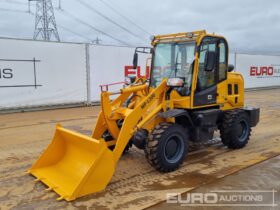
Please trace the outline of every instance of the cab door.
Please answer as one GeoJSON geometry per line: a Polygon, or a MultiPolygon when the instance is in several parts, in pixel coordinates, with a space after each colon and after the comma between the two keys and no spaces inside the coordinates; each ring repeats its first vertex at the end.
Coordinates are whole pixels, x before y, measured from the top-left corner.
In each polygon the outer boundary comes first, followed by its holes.
{"type": "Polygon", "coordinates": [[[199,48],[199,60],[197,81],[197,85],[194,94],[193,106],[196,107],[211,105],[216,105],[219,99],[218,96],[219,94],[217,90],[217,87],[221,82],[226,80],[227,71],[227,44],[225,40],[221,38],[213,37],[207,37],[203,39],[199,48]],[[209,65],[209,61],[210,63],[210,68],[209,65]]]}

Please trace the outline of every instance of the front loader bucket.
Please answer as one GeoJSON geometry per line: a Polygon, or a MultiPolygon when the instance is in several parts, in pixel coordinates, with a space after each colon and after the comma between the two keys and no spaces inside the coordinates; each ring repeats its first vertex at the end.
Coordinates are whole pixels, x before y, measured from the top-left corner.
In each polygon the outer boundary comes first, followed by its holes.
{"type": "Polygon", "coordinates": [[[113,175],[115,170],[115,164],[112,151],[107,148],[107,145],[103,139],[97,140],[89,137],[63,128],[59,125],[57,125],[55,135],[52,142],[37,161],[28,172],[48,186],[50,190],[53,190],[61,196],[59,199],[63,199],[70,201],[82,196],[100,191],[106,187],[113,175]]]}

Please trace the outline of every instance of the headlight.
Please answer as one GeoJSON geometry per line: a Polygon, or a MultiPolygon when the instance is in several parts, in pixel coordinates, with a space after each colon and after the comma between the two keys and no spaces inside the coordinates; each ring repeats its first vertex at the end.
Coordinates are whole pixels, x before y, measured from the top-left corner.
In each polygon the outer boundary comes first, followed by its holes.
{"type": "Polygon", "coordinates": [[[181,78],[169,78],[167,82],[167,86],[170,87],[183,87],[184,85],[184,80],[181,78]]]}

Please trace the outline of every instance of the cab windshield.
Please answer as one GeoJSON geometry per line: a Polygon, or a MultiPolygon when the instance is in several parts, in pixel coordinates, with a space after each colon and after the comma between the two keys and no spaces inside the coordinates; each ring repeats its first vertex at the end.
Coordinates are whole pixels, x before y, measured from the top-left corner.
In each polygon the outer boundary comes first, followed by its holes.
{"type": "Polygon", "coordinates": [[[152,68],[151,83],[151,87],[157,87],[161,82],[165,78],[171,78],[178,77],[184,79],[184,95],[187,95],[190,90],[192,78],[192,64],[194,59],[195,51],[195,42],[189,42],[187,43],[166,43],[158,44],[155,48],[153,64],[152,68]]]}

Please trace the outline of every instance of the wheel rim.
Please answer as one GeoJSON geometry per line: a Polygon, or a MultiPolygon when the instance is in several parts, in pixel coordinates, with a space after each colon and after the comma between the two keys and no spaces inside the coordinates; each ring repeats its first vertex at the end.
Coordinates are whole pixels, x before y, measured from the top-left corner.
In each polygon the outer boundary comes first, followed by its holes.
{"type": "Polygon", "coordinates": [[[173,163],[177,162],[181,158],[183,153],[184,153],[184,141],[182,137],[178,135],[173,135],[169,137],[165,143],[164,154],[165,158],[169,163],[173,163]]]}
{"type": "Polygon", "coordinates": [[[242,119],[243,120],[240,120],[237,126],[237,133],[239,141],[244,142],[247,138],[249,130],[249,126],[246,120],[242,119]]]}

